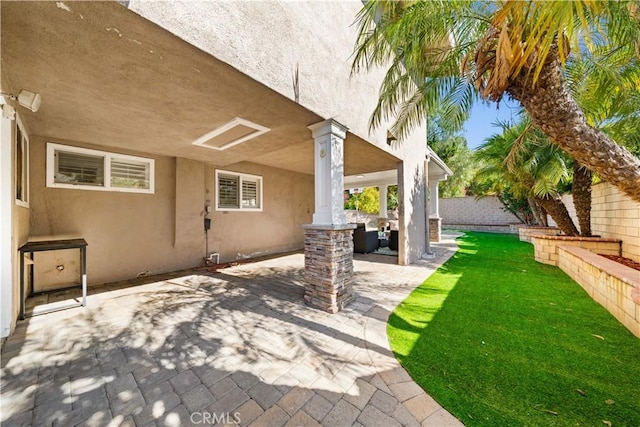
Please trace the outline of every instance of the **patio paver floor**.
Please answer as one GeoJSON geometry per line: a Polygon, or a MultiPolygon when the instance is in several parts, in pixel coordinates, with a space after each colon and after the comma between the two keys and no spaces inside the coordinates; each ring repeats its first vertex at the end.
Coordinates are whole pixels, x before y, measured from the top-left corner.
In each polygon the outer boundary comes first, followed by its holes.
{"type": "MultiPolygon", "coordinates": [[[[415,384],[390,351],[386,335],[386,319],[395,306],[457,250],[451,235],[444,234],[442,243],[432,245],[437,259],[402,267],[393,264],[395,258],[378,255],[355,255],[356,300],[340,313],[331,315],[308,307],[303,302],[304,255],[296,254],[235,266],[212,274],[203,269],[155,277],[156,282],[134,286],[139,280],[89,290],[88,306],[45,314],[22,320],[2,348],[1,425],[174,426],[233,424],[257,426],[308,425],[341,426],[462,425],[415,384]]],[[[43,299],[29,302],[32,307],[43,299]]]]}

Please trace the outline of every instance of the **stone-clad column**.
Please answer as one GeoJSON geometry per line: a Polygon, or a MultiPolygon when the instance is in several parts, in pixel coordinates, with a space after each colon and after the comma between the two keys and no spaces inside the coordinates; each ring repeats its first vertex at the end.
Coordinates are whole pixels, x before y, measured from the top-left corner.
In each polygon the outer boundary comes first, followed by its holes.
{"type": "Polygon", "coordinates": [[[305,302],[314,307],[332,313],[336,313],[345,307],[354,298],[353,287],[353,246],[352,233],[355,226],[350,224],[331,226],[330,225],[303,225],[305,236],[305,302]]]}
{"type": "Polygon", "coordinates": [[[440,242],[441,238],[441,218],[429,218],[429,227],[430,241],[433,242],[440,242]]]}
{"type": "Polygon", "coordinates": [[[352,233],[355,225],[346,224],[343,194],[344,188],[344,142],[347,128],[335,121],[330,119],[309,126],[314,140],[315,194],[315,211],[313,215],[313,224],[303,225],[305,236],[305,300],[309,305],[331,313],[336,313],[346,306],[353,298],[353,248],[352,233]]]}
{"type": "Polygon", "coordinates": [[[308,126],[314,139],[315,211],[313,215],[313,224],[326,224],[333,225],[346,223],[346,217],[344,211],[344,144],[347,128],[334,120],[330,119],[308,126]]]}

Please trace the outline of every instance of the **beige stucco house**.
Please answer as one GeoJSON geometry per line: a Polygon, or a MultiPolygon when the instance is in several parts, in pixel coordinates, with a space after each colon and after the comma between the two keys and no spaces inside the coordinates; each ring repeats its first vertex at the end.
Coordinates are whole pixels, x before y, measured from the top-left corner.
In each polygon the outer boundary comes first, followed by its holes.
{"type": "MultiPolygon", "coordinates": [[[[90,285],[197,266],[211,253],[218,253],[221,262],[304,248],[310,230],[349,230],[342,211],[344,178],[385,173],[400,187],[399,264],[410,264],[426,253],[427,152],[424,126],[417,129],[401,144],[388,144],[385,126],[370,132],[368,124],[384,71],[349,75],[356,28],[353,23],[361,1],[172,2],[134,0],[122,2],[1,2],[1,66],[0,227],[1,336],[7,336],[15,325],[19,308],[20,247],[27,241],[83,237],[88,242],[87,271],[90,285]],[[37,112],[22,106],[16,96],[24,89],[41,95],[41,104],[37,112]],[[205,231],[205,219],[210,220],[210,229],[205,231]]],[[[35,260],[36,291],[78,281],[79,260],[71,250],[38,253],[35,260]]]]}

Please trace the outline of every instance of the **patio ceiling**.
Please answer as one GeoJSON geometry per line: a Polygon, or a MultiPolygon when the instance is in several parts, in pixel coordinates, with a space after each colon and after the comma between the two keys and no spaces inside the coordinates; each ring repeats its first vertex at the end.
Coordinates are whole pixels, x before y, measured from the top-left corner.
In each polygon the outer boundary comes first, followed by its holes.
{"type": "MultiPolygon", "coordinates": [[[[398,181],[398,176],[397,169],[380,171],[345,176],[344,184],[344,188],[348,189],[370,187],[378,187],[384,185],[395,185],[398,181]]],[[[449,167],[443,162],[431,148],[428,148],[428,174],[429,180],[442,180],[454,174],[449,167]]]]}
{"type": "Polygon", "coordinates": [[[378,187],[384,185],[395,185],[398,181],[398,173],[396,169],[384,171],[362,174],[345,176],[344,188],[347,189],[371,187],[378,187]]]}
{"type": "MultiPolygon", "coordinates": [[[[246,161],[309,174],[313,174],[313,141],[307,126],[325,119],[288,98],[255,81],[239,71],[194,47],[115,2],[13,2],[1,1],[1,21],[2,77],[3,91],[13,93],[25,88],[42,94],[42,106],[37,113],[18,109],[26,119],[30,134],[124,150],[201,160],[220,168],[246,161]],[[271,129],[263,135],[221,151],[193,145],[195,141],[237,117],[248,120],[271,129]]],[[[345,175],[358,174],[396,168],[400,159],[349,133],[345,143],[345,175]]]]}

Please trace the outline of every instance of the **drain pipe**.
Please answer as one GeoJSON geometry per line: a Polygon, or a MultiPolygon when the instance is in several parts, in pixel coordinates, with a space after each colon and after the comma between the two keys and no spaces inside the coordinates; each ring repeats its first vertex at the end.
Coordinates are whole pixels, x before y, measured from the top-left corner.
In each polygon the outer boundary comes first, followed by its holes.
{"type": "Polygon", "coordinates": [[[217,252],[211,252],[213,253],[209,254],[207,258],[205,258],[206,262],[211,263],[212,263],[214,258],[215,258],[215,263],[216,265],[219,264],[219,253],[217,252]]]}

